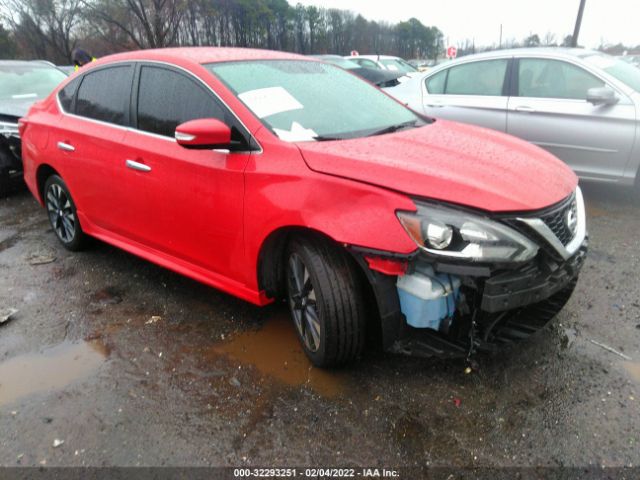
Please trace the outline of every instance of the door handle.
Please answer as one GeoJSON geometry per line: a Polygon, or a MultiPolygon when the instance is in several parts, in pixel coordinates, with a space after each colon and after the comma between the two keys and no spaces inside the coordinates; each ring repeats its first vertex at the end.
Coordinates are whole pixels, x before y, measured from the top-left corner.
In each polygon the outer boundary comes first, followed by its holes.
{"type": "Polygon", "coordinates": [[[428,107],[435,108],[440,108],[444,107],[444,104],[442,103],[434,103],[430,104],[427,104],[428,107]]]}
{"type": "Polygon", "coordinates": [[[75,151],[75,147],[67,143],[61,141],[57,143],[58,150],[59,149],[63,151],[71,152],[75,151]]]}
{"type": "Polygon", "coordinates": [[[143,172],[147,172],[151,171],[151,167],[145,164],[131,160],[127,159],[125,163],[127,167],[134,170],[143,172]]]}
{"type": "Polygon", "coordinates": [[[527,113],[531,113],[535,112],[535,109],[533,107],[524,105],[523,106],[519,106],[515,107],[515,111],[527,113]]]}

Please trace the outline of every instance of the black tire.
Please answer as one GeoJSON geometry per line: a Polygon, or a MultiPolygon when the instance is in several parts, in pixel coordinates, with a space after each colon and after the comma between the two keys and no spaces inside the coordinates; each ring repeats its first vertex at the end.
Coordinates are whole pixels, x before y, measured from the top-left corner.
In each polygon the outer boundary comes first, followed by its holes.
{"type": "Polygon", "coordinates": [[[8,169],[0,168],[0,198],[7,196],[10,190],[11,182],[10,174],[8,169]]]}
{"type": "Polygon", "coordinates": [[[78,219],[75,204],[64,181],[57,175],[52,175],[47,180],[45,184],[43,197],[49,220],[54,232],[59,240],[65,248],[71,251],[77,251],[81,250],[85,247],[87,239],[82,229],[78,219]]]}
{"type": "Polygon", "coordinates": [[[309,236],[295,239],[289,243],[285,259],[287,298],[294,325],[305,352],[313,364],[319,367],[335,367],[354,361],[363,351],[365,336],[365,314],[363,290],[360,277],[353,262],[345,251],[323,239],[309,236]]]}

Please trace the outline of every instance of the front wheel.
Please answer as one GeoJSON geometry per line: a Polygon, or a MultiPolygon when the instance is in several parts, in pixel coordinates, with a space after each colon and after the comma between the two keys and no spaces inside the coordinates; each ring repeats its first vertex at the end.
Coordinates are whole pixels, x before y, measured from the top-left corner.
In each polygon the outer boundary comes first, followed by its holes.
{"type": "Polygon", "coordinates": [[[289,246],[286,257],[287,287],[288,303],[296,330],[305,352],[315,366],[322,367],[331,367],[346,364],[356,359],[364,348],[365,316],[361,281],[355,266],[346,252],[322,239],[309,237],[293,240],[289,246]]]}
{"type": "Polygon", "coordinates": [[[86,237],[81,227],[78,219],[75,205],[67,187],[62,178],[57,175],[52,175],[48,179],[45,185],[44,192],[44,199],[50,223],[58,239],[67,250],[74,251],[82,250],[86,243],[86,237]]]}

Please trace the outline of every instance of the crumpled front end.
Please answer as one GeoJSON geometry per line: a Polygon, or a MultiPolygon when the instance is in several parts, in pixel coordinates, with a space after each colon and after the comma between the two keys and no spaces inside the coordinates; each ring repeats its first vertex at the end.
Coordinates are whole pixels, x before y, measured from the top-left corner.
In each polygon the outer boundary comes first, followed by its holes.
{"type": "Polygon", "coordinates": [[[464,211],[453,215],[450,206],[425,205],[422,219],[420,202],[416,201],[418,213],[404,218],[403,225],[421,247],[412,256],[387,256],[383,253],[356,249],[355,253],[367,267],[368,276],[374,291],[381,320],[381,335],[384,348],[393,352],[420,356],[463,357],[478,351],[496,351],[502,345],[523,340],[543,327],[561,310],[572,294],[587,253],[586,213],[581,192],[579,188],[562,202],[541,211],[514,214],[486,216],[464,211]]]}

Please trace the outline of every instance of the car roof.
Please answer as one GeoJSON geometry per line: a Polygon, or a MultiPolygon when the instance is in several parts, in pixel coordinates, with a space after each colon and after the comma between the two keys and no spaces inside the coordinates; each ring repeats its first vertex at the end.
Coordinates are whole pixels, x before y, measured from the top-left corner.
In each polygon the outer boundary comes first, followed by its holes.
{"type": "MultiPolygon", "coordinates": [[[[477,59],[502,57],[539,55],[561,57],[581,58],[586,56],[604,53],[588,49],[578,48],[552,47],[535,47],[533,48],[519,48],[496,50],[469,55],[457,58],[454,62],[477,59]]],[[[451,62],[447,64],[452,65],[451,62]]]]}
{"type": "Polygon", "coordinates": [[[0,60],[0,66],[7,66],[11,67],[14,66],[29,66],[38,65],[47,67],[56,68],[56,66],[50,62],[43,60],[0,60]]]}
{"type": "Polygon", "coordinates": [[[378,55],[372,54],[374,55],[364,55],[350,56],[345,58],[356,58],[360,57],[361,58],[378,60],[379,59],[400,59],[400,57],[387,55],[378,55]]]}
{"type": "Polygon", "coordinates": [[[172,63],[178,61],[187,61],[199,64],[203,64],[219,62],[253,60],[303,60],[312,61],[307,57],[300,55],[264,49],[258,49],[223,47],[182,47],[178,48],[170,48],[141,50],[119,53],[100,58],[99,63],[128,60],[147,60],[164,61],[172,63]]]}
{"type": "Polygon", "coordinates": [[[578,48],[554,47],[535,47],[531,48],[519,48],[496,50],[463,56],[453,60],[440,63],[430,71],[427,76],[431,76],[451,66],[477,60],[488,59],[494,59],[510,57],[533,56],[537,55],[559,59],[580,59],[592,55],[605,55],[604,53],[593,50],[578,48]]]}

